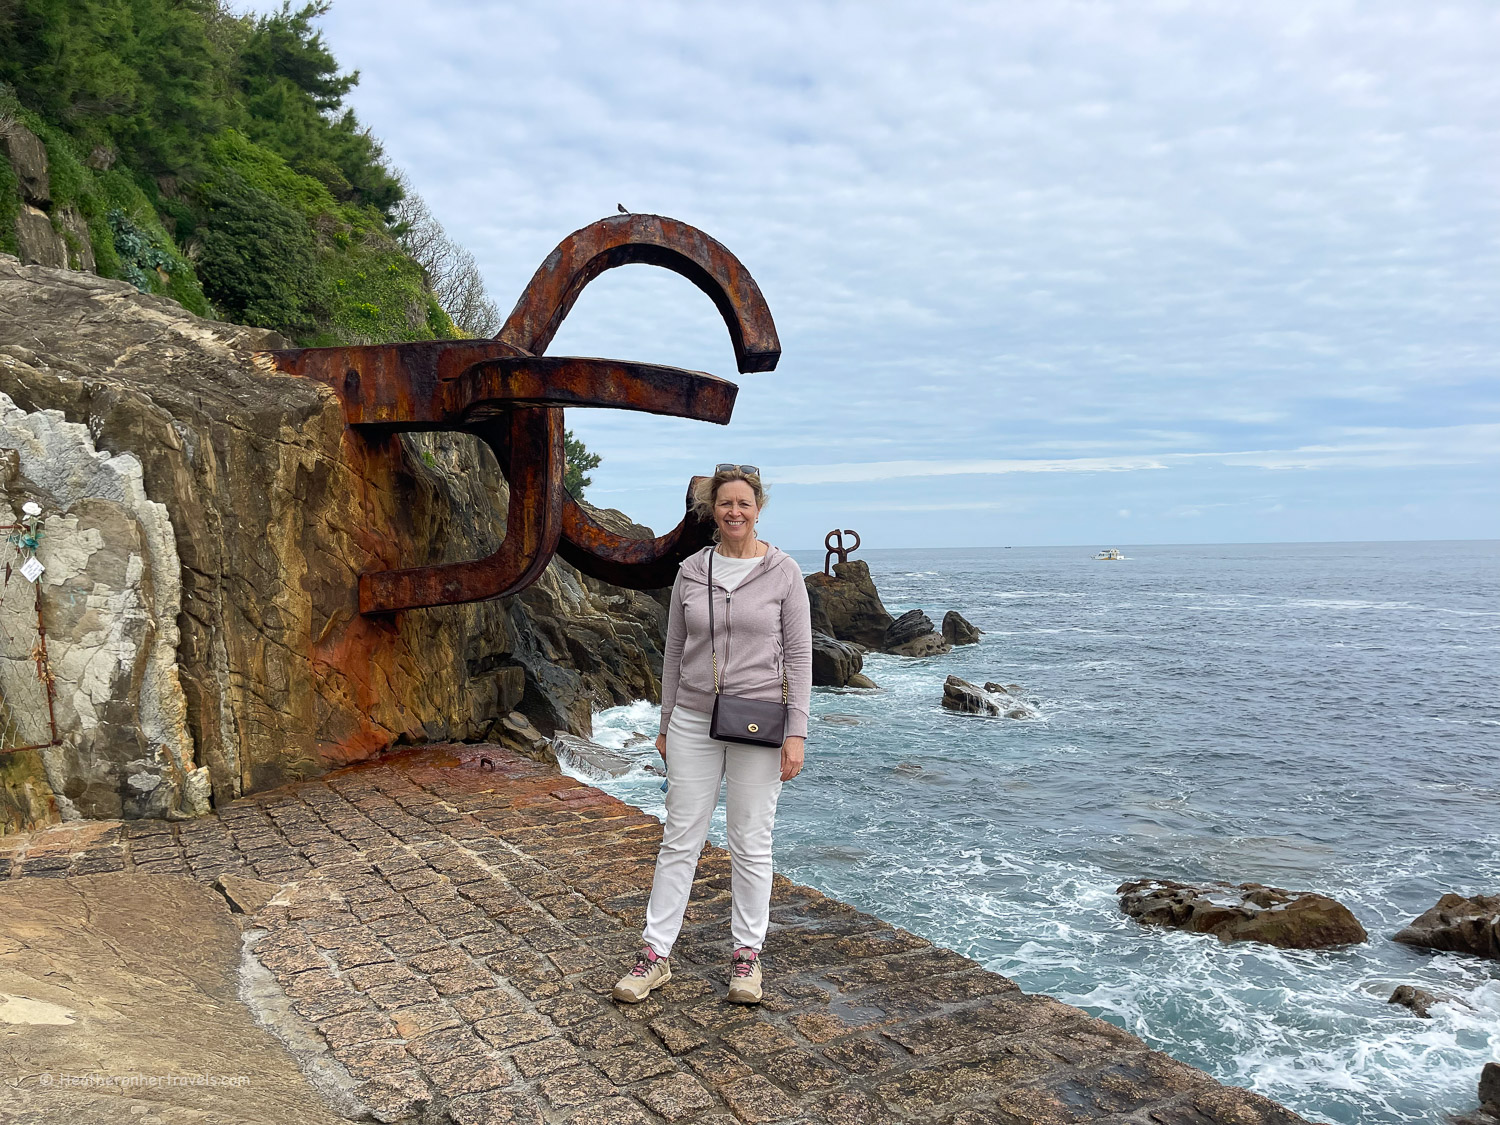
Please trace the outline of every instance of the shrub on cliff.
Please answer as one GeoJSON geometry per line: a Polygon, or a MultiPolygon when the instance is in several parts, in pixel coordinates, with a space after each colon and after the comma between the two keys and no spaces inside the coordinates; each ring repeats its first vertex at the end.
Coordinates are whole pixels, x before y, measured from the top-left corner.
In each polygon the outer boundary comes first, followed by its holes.
{"type": "Polygon", "coordinates": [[[206,293],[227,316],[239,322],[299,333],[315,326],[318,280],[316,245],[306,219],[270,194],[254,186],[233,170],[225,169],[201,195],[205,223],[199,233],[198,271],[206,293]]]}

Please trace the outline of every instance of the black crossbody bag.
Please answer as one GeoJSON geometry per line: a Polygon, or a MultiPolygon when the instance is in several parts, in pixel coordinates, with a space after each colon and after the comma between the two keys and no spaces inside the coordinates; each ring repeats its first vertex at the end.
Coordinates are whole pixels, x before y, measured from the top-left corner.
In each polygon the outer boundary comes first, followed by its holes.
{"type": "MultiPolygon", "coordinates": [[[[784,743],[787,718],[788,682],[784,667],[782,677],[782,699],[779,703],[721,694],[715,639],[712,574],[714,550],[710,549],[708,566],[708,589],[709,617],[715,697],[710,726],[710,736],[716,740],[751,745],[778,748],[784,743]]],[[[726,663],[730,640],[730,626],[726,602],[726,663]]]]}

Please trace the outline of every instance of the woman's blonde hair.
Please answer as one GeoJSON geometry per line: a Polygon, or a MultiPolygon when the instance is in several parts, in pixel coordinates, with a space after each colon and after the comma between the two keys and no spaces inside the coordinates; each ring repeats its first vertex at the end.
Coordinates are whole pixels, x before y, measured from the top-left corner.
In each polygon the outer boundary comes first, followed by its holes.
{"type": "Polygon", "coordinates": [[[759,475],[746,474],[738,468],[716,470],[713,476],[700,481],[693,489],[693,513],[701,519],[711,522],[718,491],[723,485],[732,481],[743,481],[749,485],[754,495],[757,508],[764,508],[768,500],[768,493],[759,475]]]}

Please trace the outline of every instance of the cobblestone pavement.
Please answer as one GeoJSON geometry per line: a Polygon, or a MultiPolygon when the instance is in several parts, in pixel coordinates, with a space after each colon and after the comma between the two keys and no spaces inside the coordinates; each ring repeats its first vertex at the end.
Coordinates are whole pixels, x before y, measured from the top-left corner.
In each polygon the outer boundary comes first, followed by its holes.
{"type": "Polygon", "coordinates": [[[777,876],[766,946],[766,1002],[754,1009],[727,1004],[729,870],[727,852],[706,848],[669,982],[639,1006],[615,1004],[608,990],[633,959],[661,831],[658,822],[596,789],[497,747],[443,746],[410,751],[236,802],[199,821],[68,825],[0,846],[0,878],[56,877],[121,870],[185,874],[208,882],[230,873],[280,885],[281,893],[247,922],[249,947],[359,1086],[359,1095],[378,1121],[619,1125],[637,1123],[874,1125],[882,1122],[1001,1125],[1103,1122],[1138,1125],[1283,1125],[1304,1120],[1258,1095],[1225,1086],[1073,1007],[1031,994],[962,956],[777,876]]]}

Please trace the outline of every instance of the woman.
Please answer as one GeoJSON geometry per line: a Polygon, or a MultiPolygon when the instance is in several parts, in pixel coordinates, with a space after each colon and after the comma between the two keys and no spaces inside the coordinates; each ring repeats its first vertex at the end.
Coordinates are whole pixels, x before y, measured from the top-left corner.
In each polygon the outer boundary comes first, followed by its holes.
{"type": "Polygon", "coordinates": [[[715,521],[717,543],[682,562],[672,593],[664,661],[661,723],[656,745],[668,768],[666,819],[643,934],[644,946],[634,968],[617,983],[612,994],[617,1001],[638,1002],[671,977],[669,955],[680,930],[701,851],[723,779],[727,776],[727,838],[732,861],[732,952],[728,1000],[751,1004],[761,1001],[760,953],[768,926],[772,871],[772,825],[782,783],[796,777],[803,765],[811,682],[811,632],[809,603],[799,566],[786,554],[756,538],[756,522],[767,499],[756,466],[722,464],[694,495],[695,510],[715,521]],[[709,734],[715,691],[714,652],[722,693],[787,704],[786,736],[780,749],[714,740],[709,734]],[[714,635],[710,638],[709,597],[713,597],[714,635]],[[711,554],[713,587],[708,583],[711,554]]]}

